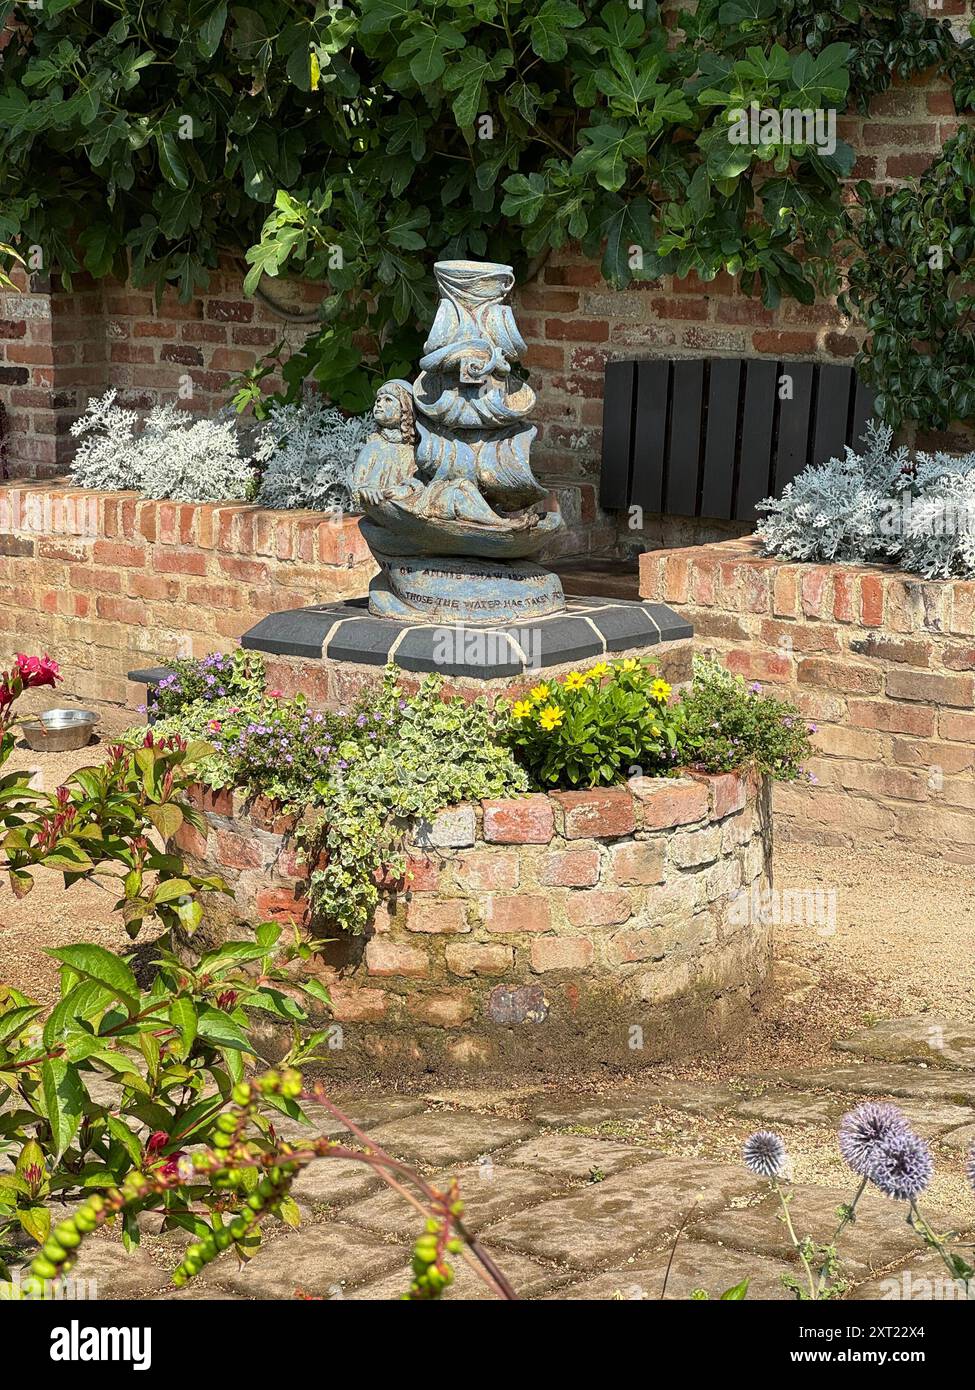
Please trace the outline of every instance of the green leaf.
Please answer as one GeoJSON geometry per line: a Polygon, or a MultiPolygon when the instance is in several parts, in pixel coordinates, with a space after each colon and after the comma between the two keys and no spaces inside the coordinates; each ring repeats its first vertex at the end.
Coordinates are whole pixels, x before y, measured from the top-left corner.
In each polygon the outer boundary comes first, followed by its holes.
{"type": "Polygon", "coordinates": [[[17,1218],[24,1231],[41,1246],[49,1239],[51,1227],[51,1215],[49,1209],[39,1203],[17,1209],[17,1218]]]}
{"type": "Polygon", "coordinates": [[[253,1047],[245,1032],[226,1012],[208,1006],[200,1012],[198,1020],[198,1034],[205,1042],[221,1047],[226,1047],[253,1052],[253,1047]]]}
{"type": "Polygon", "coordinates": [[[720,1296],[720,1301],[741,1301],[746,1299],[749,1285],[749,1280],[747,1277],[738,1284],[725,1290],[720,1296]]]}
{"type": "Polygon", "coordinates": [[[71,967],[79,976],[96,981],[103,986],[124,1005],[130,1015],[138,1011],[140,991],[132,971],[122,959],[100,946],[88,942],[46,951],[51,957],[71,967]]]}
{"type": "Polygon", "coordinates": [[[217,51],[226,25],[228,8],[224,0],[220,0],[217,4],[213,5],[196,34],[196,42],[197,48],[203,58],[212,58],[217,51]]]}
{"type": "Polygon", "coordinates": [[[75,1066],[60,1059],[50,1059],[41,1065],[41,1085],[45,1108],[53,1142],[55,1160],[59,1160],[66,1151],[76,1134],[80,1126],[86,1094],[75,1066]]]}
{"type": "Polygon", "coordinates": [[[142,1145],[133,1131],[118,1117],[109,1113],[106,1118],[107,1127],[110,1133],[122,1146],[134,1165],[139,1166],[142,1161],[143,1154],[142,1145]]]}
{"type": "Polygon", "coordinates": [[[531,46],[534,52],[545,61],[555,62],[564,58],[568,51],[568,43],[565,32],[585,24],[585,17],[576,5],[569,0],[546,0],[539,11],[528,23],[531,46]]]}
{"type": "Polygon", "coordinates": [[[146,815],[164,840],[170,840],[182,827],[184,819],[183,814],[179,807],[172,802],[167,802],[161,805],[150,805],[146,807],[146,815]]]}
{"type": "Polygon", "coordinates": [[[196,1038],[197,1028],[197,1011],[192,1001],[186,995],[178,995],[172,1000],[169,1011],[170,1022],[178,1029],[180,1036],[179,1056],[184,1059],[190,1055],[196,1038]]]}

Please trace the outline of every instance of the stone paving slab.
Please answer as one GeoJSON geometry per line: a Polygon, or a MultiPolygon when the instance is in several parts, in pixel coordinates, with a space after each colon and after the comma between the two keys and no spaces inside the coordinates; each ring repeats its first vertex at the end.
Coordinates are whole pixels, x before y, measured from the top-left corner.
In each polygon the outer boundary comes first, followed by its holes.
{"type": "Polygon", "coordinates": [[[858,1286],[852,1296],[858,1299],[913,1301],[968,1301],[965,1281],[952,1279],[943,1261],[935,1253],[918,1250],[915,1258],[901,1267],[878,1278],[867,1281],[858,1286]]]}
{"type": "Polygon", "coordinates": [[[526,1138],[534,1132],[534,1126],[528,1122],[466,1112],[435,1112],[396,1120],[371,1129],[369,1137],[395,1157],[431,1166],[469,1162],[500,1147],[526,1138]]]}
{"type": "Polygon", "coordinates": [[[586,1180],[593,1172],[610,1175],[624,1168],[660,1155],[654,1151],[638,1145],[621,1143],[605,1137],[591,1137],[574,1134],[550,1133],[531,1139],[505,1156],[506,1163],[534,1168],[567,1180],[586,1180]]]}
{"type": "Polygon", "coordinates": [[[668,1106],[697,1114],[707,1114],[729,1108],[742,1098],[740,1094],[724,1086],[689,1081],[660,1084],[656,1086],[603,1099],[582,1096],[558,1102],[541,1101],[535,1110],[534,1117],[538,1123],[551,1128],[593,1128],[630,1121],[637,1122],[654,1117],[657,1107],[668,1106]]]}
{"type": "Polygon", "coordinates": [[[569,1284],[547,1294],[545,1299],[573,1301],[586,1300],[659,1301],[666,1280],[665,1300],[688,1300],[694,1290],[703,1289],[715,1300],[726,1290],[749,1278],[748,1299],[791,1301],[795,1296],[782,1284],[782,1276],[796,1273],[790,1264],[701,1242],[682,1243],[675,1252],[668,1277],[667,1270],[670,1252],[665,1251],[622,1269],[601,1274],[595,1278],[569,1284]]]}
{"type": "MultiPolygon", "coordinates": [[[[904,1205],[867,1192],[857,1208],[857,1220],[845,1228],[839,1253],[842,1272],[861,1280],[918,1249],[918,1238],[906,1223],[904,1205]]],[[[770,1195],[760,1203],[741,1210],[719,1212],[687,1226],[687,1238],[716,1242],[744,1251],[754,1251],[772,1258],[795,1260],[795,1254],[782,1217],[782,1209],[778,1198],[770,1195]]],[[[791,1187],[790,1215],[798,1237],[809,1235],[818,1243],[829,1243],[838,1223],[836,1208],[851,1199],[854,1189],[797,1184],[791,1187]]],[[[928,1219],[947,1228],[953,1223],[944,1213],[929,1212],[928,1219]]]]}
{"type": "MultiPolygon", "coordinates": [[[[144,1248],[138,1247],[129,1255],[120,1242],[106,1235],[96,1235],[86,1241],[77,1262],[70,1271],[71,1280],[85,1281],[89,1289],[88,1297],[104,1300],[135,1298],[169,1287],[170,1274],[156,1264],[144,1248]]],[[[24,1280],[29,1276],[29,1265],[10,1271],[24,1280]]]]}
{"type": "Polygon", "coordinates": [[[711,1212],[761,1188],[740,1166],[699,1160],[662,1158],[624,1171],[560,1198],[554,1199],[486,1228],[486,1238],[541,1258],[557,1260],[581,1269],[594,1269],[653,1245],[672,1233],[692,1210],[711,1212]]]}
{"type": "Polygon", "coordinates": [[[920,1014],[908,1017],[881,1021],[833,1044],[837,1050],[884,1061],[926,1060],[937,1066],[975,1070],[975,1025],[965,1023],[930,1014],[920,1014]]]}
{"type": "Polygon", "coordinates": [[[975,1104],[975,1076],[968,1076],[960,1072],[918,1066],[886,1064],[849,1064],[833,1067],[787,1070],[771,1074],[763,1079],[768,1082],[779,1082],[799,1088],[820,1088],[848,1094],[883,1097],[945,1100],[958,1104],[975,1104]]]}
{"type": "Polygon", "coordinates": [[[310,1208],[341,1204],[363,1197],[383,1186],[382,1180],[366,1163],[351,1159],[324,1158],[313,1162],[301,1170],[291,1186],[291,1194],[300,1204],[310,1208]]]}
{"type": "Polygon", "coordinates": [[[390,1244],[379,1235],[355,1226],[339,1222],[304,1227],[297,1231],[282,1233],[264,1244],[242,1270],[237,1271],[233,1255],[222,1257],[220,1264],[209,1267],[214,1271],[207,1280],[215,1287],[258,1299],[294,1299],[297,1290],[321,1296],[341,1291],[346,1284],[358,1284],[405,1264],[409,1257],[406,1242],[390,1244]]]}
{"type": "MultiPolygon", "coordinates": [[[[736,1106],[735,1114],[768,1125],[820,1125],[835,1127],[855,1102],[839,1096],[819,1096],[791,1091],[772,1091],[765,1095],[736,1106]]],[[[899,1099],[899,1106],[911,1124],[925,1137],[932,1138],[973,1121],[972,1107],[933,1100],[919,1100],[899,1099]]]]}
{"type": "MultiPolygon", "coordinates": [[[[566,1186],[566,1180],[526,1169],[491,1165],[476,1165],[454,1169],[431,1176],[431,1183],[445,1191],[452,1177],[457,1177],[464,1206],[463,1218],[470,1231],[479,1231],[488,1223],[514,1211],[537,1204],[566,1186]]],[[[342,1219],[382,1232],[415,1237],[422,1232],[422,1219],[409,1208],[397,1193],[388,1190],[343,1210],[342,1219]]]]}
{"type": "MultiPolygon", "coordinates": [[[[533,1297],[556,1284],[566,1283],[567,1273],[554,1267],[542,1266],[520,1254],[485,1247],[520,1298],[533,1297]]],[[[456,1278],[444,1295],[444,1301],[499,1301],[497,1296],[461,1258],[455,1257],[452,1262],[456,1278]]],[[[412,1274],[408,1265],[378,1281],[351,1292],[347,1297],[356,1301],[372,1301],[398,1299],[409,1286],[412,1274]]]]}

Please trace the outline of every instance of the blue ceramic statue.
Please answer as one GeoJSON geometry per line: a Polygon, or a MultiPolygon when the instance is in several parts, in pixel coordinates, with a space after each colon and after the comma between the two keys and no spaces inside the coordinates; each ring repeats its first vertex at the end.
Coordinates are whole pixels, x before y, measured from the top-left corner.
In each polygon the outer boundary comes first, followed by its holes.
{"type": "Polygon", "coordinates": [[[539,505],[548,495],[532,474],[528,453],[537,429],[527,421],[536,399],[532,389],[511,370],[526,349],[505,299],[514,284],[512,268],[488,262],[438,262],[434,271],[442,296],[414,384],[394,379],[380,387],[373,412],[377,428],[357,458],[352,486],[365,515],[361,527],[382,572],[371,584],[370,609],[374,614],[439,622],[504,623],[559,611],[565,606],[560,582],[530,559],[563,527],[559,510],[541,511],[539,505]]]}

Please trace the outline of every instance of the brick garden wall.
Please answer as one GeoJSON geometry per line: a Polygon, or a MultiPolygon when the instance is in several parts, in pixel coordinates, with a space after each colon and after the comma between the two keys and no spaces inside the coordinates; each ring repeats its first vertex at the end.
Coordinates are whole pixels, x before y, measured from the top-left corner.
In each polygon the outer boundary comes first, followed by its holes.
{"type": "MultiPolygon", "coordinates": [[[[768,924],[731,909],[742,889],[748,903],[767,886],[771,847],[767,789],[732,775],[673,779],[633,778],[627,787],[532,796],[449,808],[415,839],[403,880],[384,883],[385,897],[366,936],[352,937],[315,924],[330,940],[302,967],[329,988],[343,1045],[331,1055],[337,1068],[400,1067],[407,1071],[557,1063],[570,1056],[631,1067],[717,1043],[747,1023],[769,969],[771,944],[768,924]]],[[[209,898],[207,928],[214,940],[265,919],[307,924],[307,867],[295,856],[294,818],[280,818],[267,804],[248,807],[230,793],[202,793],[208,835],[183,827],[179,840],[196,865],[222,874],[234,892],[232,899],[209,898]]]]}
{"type": "Polygon", "coordinates": [[[354,517],[333,523],[314,513],[273,511],[245,505],[190,505],[143,500],[129,493],[96,493],[41,484],[0,487],[0,651],[5,655],[26,649],[47,649],[63,666],[71,692],[81,698],[124,703],[129,692],[125,672],[175,656],[202,656],[213,650],[234,650],[240,635],[268,613],[363,593],[375,568],[354,517]]]}
{"type": "Polygon", "coordinates": [[[756,541],[744,539],[641,556],[641,595],[671,603],[695,625],[695,649],[710,649],[732,670],[793,701],[816,727],[816,756],[810,765],[817,785],[777,784],[773,798],[777,833],[787,838],[854,847],[866,841],[894,839],[918,853],[975,864],[975,581],[928,581],[882,566],[792,564],[761,558],[756,541]]]}

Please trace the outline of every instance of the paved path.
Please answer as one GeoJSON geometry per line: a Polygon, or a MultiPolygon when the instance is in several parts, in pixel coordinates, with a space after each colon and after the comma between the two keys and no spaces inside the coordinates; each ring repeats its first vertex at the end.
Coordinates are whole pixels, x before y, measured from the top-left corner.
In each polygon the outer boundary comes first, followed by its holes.
{"type": "MultiPolygon", "coordinates": [[[[934,1147],[939,1171],[927,1205],[933,1224],[962,1231],[975,1229],[975,1202],[962,1177],[965,1152],[975,1133],[975,1037],[928,1018],[867,1030],[852,1041],[834,1066],[729,1081],[655,1081],[573,1096],[528,1086],[503,1092],[444,1092],[391,1097],[375,1092],[341,1095],[346,1111],[392,1153],[416,1164],[428,1176],[460,1179],[468,1221],[525,1299],[659,1299],[677,1228],[681,1231],[667,1286],[667,1298],[686,1298],[697,1288],[714,1297],[747,1275],[752,1298],[790,1299],[782,1279],[798,1269],[774,1197],[737,1160],[742,1140],[754,1127],[777,1127],[788,1142],[794,1165],[792,1216],[798,1232],[826,1241],[836,1225],[835,1208],[852,1194],[852,1184],[836,1152],[835,1126],[843,1112],[863,1097],[894,1097],[934,1147]],[[954,1065],[925,1066],[922,1034],[937,1041],[928,1059],[954,1065]]],[[[92,1242],[74,1274],[98,1281],[98,1297],[289,1299],[297,1296],[375,1300],[398,1297],[407,1287],[410,1244],[420,1219],[362,1165],[350,1160],[323,1160],[306,1171],[293,1188],[304,1218],[297,1232],[271,1221],[264,1246],[243,1270],[226,1255],[184,1292],[166,1288],[185,1238],[181,1233],[147,1234],[139,1251],[128,1257],[110,1232],[92,1242]]],[[[951,1296],[936,1258],[918,1248],[900,1205],[871,1192],[840,1246],[848,1298],[951,1296]]],[[[461,1262],[450,1299],[492,1296],[461,1262]]],[[[337,1132],[323,1112],[315,1117],[321,1132],[337,1132]]]]}

